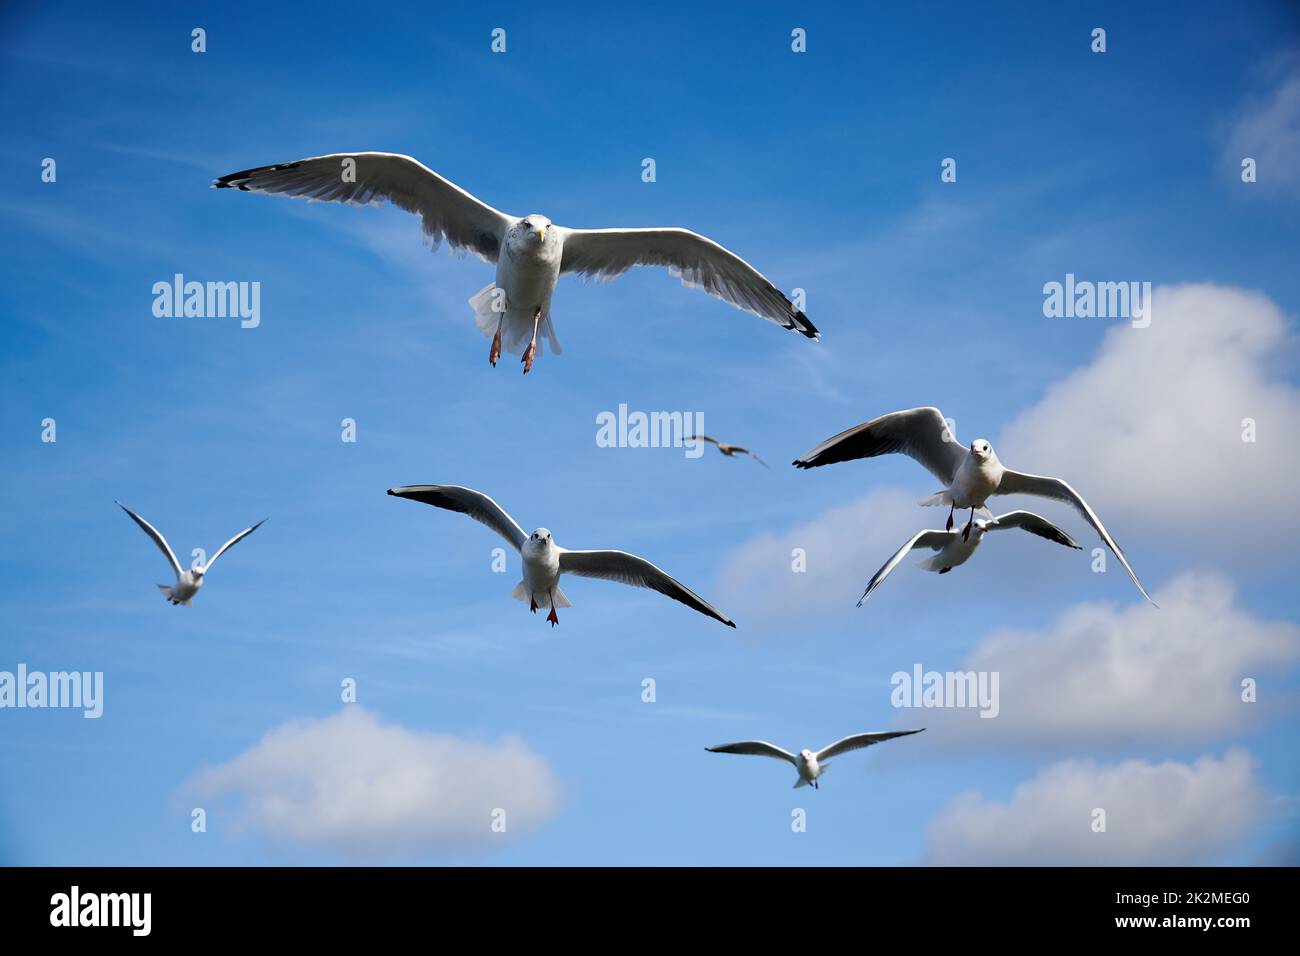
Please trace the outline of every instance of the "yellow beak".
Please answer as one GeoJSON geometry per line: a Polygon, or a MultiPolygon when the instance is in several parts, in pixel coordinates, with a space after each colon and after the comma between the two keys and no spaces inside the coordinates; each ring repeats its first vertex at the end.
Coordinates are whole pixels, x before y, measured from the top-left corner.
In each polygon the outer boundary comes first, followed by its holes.
{"type": "Polygon", "coordinates": [[[539,240],[544,240],[545,234],[545,229],[541,229],[537,231],[537,236],[539,240]]]}

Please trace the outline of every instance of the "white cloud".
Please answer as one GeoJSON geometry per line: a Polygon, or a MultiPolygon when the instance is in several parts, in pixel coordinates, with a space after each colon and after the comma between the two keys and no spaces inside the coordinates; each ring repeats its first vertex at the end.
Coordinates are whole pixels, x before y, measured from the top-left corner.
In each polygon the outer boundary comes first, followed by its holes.
{"type": "Polygon", "coordinates": [[[1205,755],[1191,764],[1132,760],[1113,765],[1099,765],[1092,761],[1066,761],[1044,768],[1034,778],[1018,786],[1008,803],[993,802],[974,792],[956,797],[928,827],[924,862],[937,865],[1184,865],[1216,861],[1247,833],[1266,805],[1266,798],[1255,778],[1253,760],[1247,752],[1233,749],[1220,759],[1205,755]],[[1093,832],[1094,809],[1105,810],[1105,832],[1093,832]]]}
{"type": "Polygon", "coordinates": [[[1208,284],[1156,287],[1151,326],[1142,330],[1125,324],[1110,329],[1094,359],[1050,387],[1041,401],[1014,420],[996,445],[1003,461],[1027,471],[1064,476],[1093,505],[1122,543],[1129,538],[1124,529],[1136,523],[1178,532],[1207,551],[1230,542],[1239,547],[1290,548],[1290,536],[1300,529],[1300,511],[1287,501],[1286,481],[1300,470],[1300,391],[1270,375],[1270,366],[1294,334],[1280,310],[1263,294],[1208,284]],[[1244,418],[1256,422],[1256,442],[1242,441],[1244,418]]]}
{"type": "MultiPolygon", "coordinates": [[[[1259,293],[1209,284],[1158,286],[1153,292],[1151,327],[1114,326],[1089,361],[1047,389],[1042,398],[1005,427],[996,445],[1003,460],[1026,471],[1064,476],[1095,508],[1141,572],[1153,546],[1134,547],[1134,530],[1158,531],[1160,552],[1284,551],[1300,529],[1300,510],[1287,504],[1286,480],[1300,469],[1300,390],[1272,375],[1275,358],[1291,344],[1293,329],[1275,303],[1259,293]],[[1243,419],[1255,421],[1255,442],[1243,442],[1243,419]]],[[[854,602],[877,567],[917,529],[941,526],[943,512],[915,507],[936,485],[917,465],[915,483],[906,490],[886,488],[832,509],[787,532],[764,532],[748,539],[727,557],[719,586],[723,605],[747,608],[747,618],[779,620],[835,612],[854,602]],[[807,573],[791,573],[791,551],[799,547],[807,553],[807,573]]],[[[962,584],[962,593],[997,597],[1008,581],[1031,571],[1041,581],[1072,567],[1092,585],[1100,583],[1068,552],[1042,551],[1042,544],[998,540],[998,576],[982,569],[994,558],[984,554],[956,572],[979,581],[962,584]]],[[[1100,543],[1065,505],[1021,497],[994,500],[995,509],[1031,508],[1059,521],[1089,549],[1100,543]]],[[[936,585],[904,564],[886,586],[892,593],[936,585]]]]}
{"type": "Polygon", "coordinates": [[[199,772],[186,786],[186,792],[205,802],[236,797],[240,824],[275,843],[332,851],[354,860],[416,857],[487,846],[526,833],[557,813],[561,790],[547,763],[514,737],[493,745],[462,740],[452,736],[416,732],[382,721],[354,704],[327,718],[294,720],[266,734],[256,745],[228,762],[199,772]],[[492,832],[494,809],[505,809],[506,832],[492,832]]]}
{"type": "Polygon", "coordinates": [[[946,517],[946,512],[916,507],[923,490],[911,494],[895,489],[883,489],[851,503],[827,511],[816,518],[785,533],[763,532],[749,539],[725,558],[719,584],[720,606],[744,608],[746,620],[756,621],[800,617],[807,613],[851,611],[873,573],[894,550],[921,528],[935,526],[946,517]],[[801,549],[806,558],[806,571],[797,573],[792,568],[795,549],[801,549]]]}
{"type": "Polygon", "coordinates": [[[1219,573],[1191,572],[1179,575],[1155,594],[1159,610],[1137,602],[1121,610],[1105,604],[1074,605],[1041,631],[1000,631],[982,639],[960,669],[999,673],[1000,708],[997,718],[980,718],[976,710],[939,709],[925,715],[949,744],[966,748],[973,742],[1003,745],[1012,741],[1053,748],[1150,740],[1212,741],[1248,728],[1291,707],[1295,702],[1267,678],[1287,672],[1300,660],[1300,627],[1290,621],[1264,621],[1236,605],[1232,584],[1219,573]],[[1243,703],[1241,680],[1254,677],[1260,689],[1257,703],[1243,703]]]}
{"type": "Polygon", "coordinates": [[[1300,76],[1300,72],[1292,70],[1283,75],[1277,85],[1266,92],[1247,101],[1233,122],[1225,148],[1224,160],[1239,176],[1241,161],[1248,156],[1257,162],[1257,182],[1248,188],[1271,192],[1284,191],[1300,198],[1300,76]]]}

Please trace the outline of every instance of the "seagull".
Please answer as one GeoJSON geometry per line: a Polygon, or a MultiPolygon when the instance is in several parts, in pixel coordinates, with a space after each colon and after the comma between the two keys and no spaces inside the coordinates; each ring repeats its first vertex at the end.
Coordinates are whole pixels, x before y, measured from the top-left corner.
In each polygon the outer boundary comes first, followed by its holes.
{"type": "Polygon", "coordinates": [[[118,505],[149,536],[169,560],[176,577],[175,586],[157,585],[167,600],[173,605],[191,606],[191,601],[203,585],[206,574],[225,551],[260,527],[266,518],[240,532],[221,546],[213,557],[202,566],[197,565],[189,570],[184,570],[163,535],[144,519],[117,500],[118,505]]]}
{"type": "Polygon", "coordinates": [[[690,435],[684,441],[701,440],[714,444],[723,456],[732,457],[737,454],[748,455],[766,468],[770,467],[760,457],[748,449],[741,446],[723,443],[708,435],[690,435]]]}
{"type": "Polygon", "coordinates": [[[557,546],[548,528],[538,528],[529,534],[487,494],[465,487],[450,485],[418,485],[388,489],[388,494],[464,514],[494,530],[522,555],[523,577],[511,595],[519,601],[527,600],[533,613],[540,607],[551,609],[547,619],[553,627],[558,623],[556,608],[573,606],[558,585],[563,573],[605,579],[657,591],[734,629],[736,625],[729,618],[655,565],[635,555],[614,550],[574,551],[557,546]]]}
{"type": "Polygon", "coordinates": [[[785,760],[794,765],[798,773],[794,788],[811,785],[815,789],[820,789],[816,779],[829,767],[828,759],[840,754],[870,746],[883,741],[922,732],[925,728],[915,730],[888,732],[868,732],[848,736],[816,752],[806,749],[800,750],[797,756],[767,742],[759,740],[744,741],[705,748],[708,752],[765,756],[785,760]]]}
{"type": "Polygon", "coordinates": [[[635,265],[665,266],[688,287],[697,287],[735,306],[814,340],[820,332],[769,280],[741,258],[709,239],[684,228],[571,229],[553,224],[547,217],[535,213],[521,218],[498,211],[409,156],[379,152],[334,154],[240,171],[215,179],[212,187],[308,198],[313,201],[379,205],[385,200],[421,217],[424,234],[435,250],[444,237],[455,252],[469,251],[496,267],[496,280],[469,299],[480,331],[492,340],[488,361],[495,367],[503,348],[520,355],[526,375],[539,352],[539,329],[558,355],[561,351],[551,320],[551,300],[558,277],[568,272],[601,280],[617,277],[635,265]]]}
{"type": "Polygon", "coordinates": [[[991,519],[975,519],[970,535],[966,537],[952,530],[922,530],[896,551],[874,575],[856,606],[860,606],[912,549],[928,548],[939,553],[918,564],[921,568],[943,574],[968,561],[988,531],[1019,528],[1067,547],[1081,549],[1080,545],[1066,533],[1045,518],[1027,511],[1012,511],[991,519]]]}
{"type": "Polygon", "coordinates": [[[946,528],[951,531],[955,508],[971,508],[971,515],[961,534],[968,539],[976,510],[992,518],[985,501],[993,495],[1028,494],[1064,502],[1076,508],[1121,563],[1145,599],[1155,604],[1141,583],[1120,548],[1082,497],[1062,479],[1018,472],[1004,467],[988,441],[978,438],[965,450],[949,429],[943,413],[935,407],[921,407],[887,414],[845,431],[825,441],[792,463],[802,469],[899,452],[914,458],[946,486],[942,490],[920,501],[923,506],[951,505],[946,528]]]}

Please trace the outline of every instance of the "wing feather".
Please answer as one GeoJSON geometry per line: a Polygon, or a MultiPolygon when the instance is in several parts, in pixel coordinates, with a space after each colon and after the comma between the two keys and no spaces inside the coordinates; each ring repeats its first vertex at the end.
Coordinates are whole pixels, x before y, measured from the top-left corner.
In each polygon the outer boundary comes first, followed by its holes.
{"type": "Polygon", "coordinates": [[[792,754],[768,742],[755,740],[756,741],[744,741],[704,748],[709,752],[764,756],[784,760],[798,767],[797,758],[792,754]]]}
{"type": "Polygon", "coordinates": [[[933,407],[920,407],[884,415],[833,436],[793,462],[796,468],[806,469],[855,459],[868,458],[890,453],[903,453],[919,462],[947,487],[951,484],[966,454],[965,449],[957,441],[940,410],[933,407]]]}
{"type": "Polygon", "coordinates": [[[464,514],[492,529],[511,544],[518,551],[528,536],[514,519],[490,497],[481,492],[460,486],[419,485],[394,488],[387,490],[389,495],[425,503],[439,508],[464,514]]]}
{"type": "Polygon", "coordinates": [[[626,552],[613,550],[575,551],[562,549],[559,556],[559,566],[562,573],[611,580],[630,585],[654,590],[725,624],[734,628],[734,622],[695,593],[649,561],[626,552]]]}
{"type": "Polygon", "coordinates": [[[952,531],[922,530],[915,535],[894,553],[872,578],[857,605],[860,607],[910,551],[917,548],[927,547],[937,552],[955,539],[959,532],[952,531]]]}
{"type": "Polygon", "coordinates": [[[925,728],[916,730],[889,732],[870,732],[847,736],[817,752],[816,757],[819,762],[829,759],[837,755],[870,746],[886,740],[922,732],[925,728]]]}
{"type": "Polygon", "coordinates": [[[178,580],[183,573],[182,569],[174,553],[161,533],[142,517],[132,511],[119,501],[117,501],[118,506],[122,508],[128,515],[154,542],[167,558],[178,580]]]}
{"type": "Polygon", "coordinates": [[[208,560],[203,570],[205,574],[209,571],[218,558],[227,550],[235,544],[256,530],[264,523],[266,519],[262,520],[240,532],[223,544],[212,558],[208,560]]]}
{"type": "Polygon", "coordinates": [[[995,517],[988,530],[998,530],[1017,528],[1070,548],[1081,549],[1080,545],[1067,533],[1045,518],[1034,513],[1025,511],[1014,511],[995,517]]]}
{"type": "Polygon", "coordinates": [[[1095,513],[1082,497],[1066,482],[1058,478],[1027,474],[1005,469],[995,495],[1026,494],[1048,498],[1069,504],[1085,518],[1102,540],[1121,562],[1133,582],[1146,599],[1155,605],[1133,570],[1118,544],[1106,530],[1095,513]]]}
{"type": "Polygon", "coordinates": [[[513,219],[490,206],[409,156],[382,152],[336,153],[250,169],[223,176],[213,182],[214,188],[226,188],[357,205],[377,205],[386,200],[421,217],[423,231],[435,250],[444,238],[456,252],[471,251],[487,262],[496,262],[502,238],[513,219]],[[346,160],[354,161],[354,177],[344,178],[346,160]]]}
{"type": "Polygon", "coordinates": [[[688,288],[698,288],[739,308],[812,339],[819,338],[819,332],[801,311],[761,273],[744,260],[712,240],[686,229],[678,228],[562,229],[563,251],[560,273],[573,273],[601,280],[617,277],[634,266],[664,266],[688,288]]]}

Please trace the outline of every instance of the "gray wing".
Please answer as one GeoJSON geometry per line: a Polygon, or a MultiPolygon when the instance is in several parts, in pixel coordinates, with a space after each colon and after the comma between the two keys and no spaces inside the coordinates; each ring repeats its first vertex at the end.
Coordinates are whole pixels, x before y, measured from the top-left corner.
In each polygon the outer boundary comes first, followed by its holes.
{"type": "Polygon", "coordinates": [[[565,229],[561,231],[564,241],[560,273],[574,273],[603,280],[619,276],[634,266],[664,266],[688,288],[698,288],[735,306],[812,339],[819,338],[819,332],[801,311],[763,275],[742,259],[710,239],[683,228],[565,229]]]}
{"type": "Polygon", "coordinates": [[[317,201],[380,205],[386,198],[401,209],[420,215],[424,232],[435,249],[444,237],[455,251],[469,250],[488,262],[496,262],[502,237],[514,219],[487,205],[409,156],[378,152],[332,154],[246,170],[223,176],[213,182],[214,187],[306,198],[317,201]],[[344,160],[355,160],[355,182],[344,181],[344,160]]]}
{"type": "Polygon", "coordinates": [[[924,530],[919,532],[893,554],[888,560],[873,576],[857,605],[860,607],[869,596],[884,580],[911,550],[918,548],[928,548],[937,552],[949,544],[960,533],[955,531],[924,530]]]}
{"type": "Polygon", "coordinates": [[[1014,511],[995,517],[987,530],[1001,530],[1011,528],[1018,528],[1070,548],[1081,549],[1080,545],[1064,531],[1042,516],[1026,511],[1014,511]]]}
{"type": "Polygon", "coordinates": [[[845,431],[823,442],[794,462],[795,467],[805,469],[856,459],[875,457],[886,453],[901,453],[910,456],[921,464],[946,486],[950,485],[966,454],[966,450],[956,441],[939,409],[932,407],[922,407],[888,414],[845,431]]]}
{"type": "Polygon", "coordinates": [[[228,549],[250,534],[263,524],[266,519],[264,519],[249,527],[240,532],[221,546],[211,559],[209,559],[203,569],[205,574],[209,571],[218,558],[228,549]]]}
{"type": "Polygon", "coordinates": [[[179,580],[183,572],[178,560],[162,534],[143,518],[132,511],[119,501],[114,502],[125,511],[128,515],[154,542],[167,558],[172,567],[174,572],[179,580]]]}
{"type": "Polygon", "coordinates": [[[519,550],[527,536],[521,527],[492,498],[478,491],[460,486],[421,485],[394,488],[387,490],[389,495],[425,503],[439,508],[464,514],[492,529],[519,550]]]}
{"type": "Polygon", "coordinates": [[[1027,474],[1007,469],[1003,473],[998,489],[992,493],[996,495],[1017,494],[1028,494],[1065,502],[1075,508],[1089,523],[1107,546],[1120,561],[1134,583],[1146,599],[1155,605],[1136,575],[1119,546],[1106,530],[1092,509],[1072,487],[1061,479],[1027,474]]]}
{"type": "Polygon", "coordinates": [[[559,556],[559,571],[581,576],[605,579],[654,590],[690,607],[731,627],[737,626],[728,617],[662,570],[645,559],[625,552],[612,550],[576,551],[561,549],[559,556]]]}
{"type": "Polygon", "coordinates": [[[702,435],[694,435],[688,436],[683,440],[687,441],[697,439],[716,445],[720,445],[718,440],[708,435],[700,434],[702,435]]]}
{"type": "Polygon", "coordinates": [[[889,732],[869,732],[848,736],[818,751],[816,755],[818,762],[828,759],[840,754],[867,747],[880,742],[898,737],[910,735],[922,732],[925,728],[916,730],[889,732]]]}
{"type": "Polygon", "coordinates": [[[798,762],[794,755],[774,745],[764,741],[744,741],[704,748],[709,752],[765,756],[785,760],[798,767],[798,762]]]}
{"type": "Polygon", "coordinates": [[[764,467],[770,470],[770,466],[761,458],[756,454],[750,450],[736,445],[735,451],[747,455],[764,467]]]}

